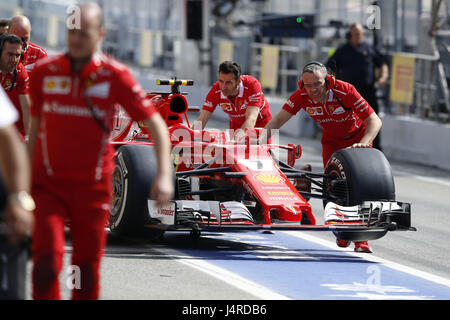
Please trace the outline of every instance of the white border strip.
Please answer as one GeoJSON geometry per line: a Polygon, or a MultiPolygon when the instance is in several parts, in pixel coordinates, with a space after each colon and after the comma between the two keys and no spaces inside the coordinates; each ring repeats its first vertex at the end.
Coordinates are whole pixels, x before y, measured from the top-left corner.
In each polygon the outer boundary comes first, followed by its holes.
{"type": "Polygon", "coordinates": [[[430,177],[419,175],[404,171],[400,170],[393,170],[394,177],[395,176],[402,176],[411,177],[416,179],[420,181],[437,184],[447,187],[450,187],[450,181],[444,180],[437,178],[430,177]]]}
{"type": "Polygon", "coordinates": [[[342,251],[354,256],[370,261],[382,264],[390,268],[404,272],[436,283],[450,287],[450,279],[445,278],[426,272],[419,270],[384,259],[371,254],[364,253],[364,254],[351,251],[347,248],[340,248],[333,242],[319,238],[314,236],[299,232],[291,231],[281,231],[283,232],[296,237],[319,244],[337,251],[342,251]]]}

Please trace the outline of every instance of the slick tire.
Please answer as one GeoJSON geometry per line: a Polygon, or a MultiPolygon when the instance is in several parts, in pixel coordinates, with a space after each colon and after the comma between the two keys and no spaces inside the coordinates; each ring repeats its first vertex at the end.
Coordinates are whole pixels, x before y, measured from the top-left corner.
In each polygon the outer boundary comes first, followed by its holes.
{"type": "Polygon", "coordinates": [[[110,229],[113,234],[124,237],[139,238],[143,237],[153,240],[162,237],[164,232],[161,230],[147,228],[144,226],[151,223],[148,211],[148,206],[147,202],[150,192],[151,186],[157,175],[157,165],[153,147],[146,145],[123,145],[117,151],[117,156],[115,160],[116,166],[113,178],[113,202],[110,219],[110,229]]]}
{"type": "Polygon", "coordinates": [[[332,176],[334,178],[324,178],[324,193],[329,196],[324,201],[324,207],[328,201],[330,201],[346,206],[351,206],[360,204],[364,201],[378,200],[395,201],[395,188],[394,181],[390,165],[383,153],[377,149],[371,148],[349,148],[336,151],[330,158],[325,169],[325,174],[332,176]]]}

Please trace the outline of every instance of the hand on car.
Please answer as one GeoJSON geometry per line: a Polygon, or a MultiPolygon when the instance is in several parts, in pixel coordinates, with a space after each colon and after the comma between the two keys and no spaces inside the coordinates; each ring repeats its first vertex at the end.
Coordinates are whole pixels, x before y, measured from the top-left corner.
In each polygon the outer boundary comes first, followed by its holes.
{"type": "Polygon", "coordinates": [[[245,143],[245,141],[246,135],[245,130],[241,129],[237,129],[234,133],[234,139],[236,143],[241,144],[245,143]]]}
{"type": "Polygon", "coordinates": [[[351,146],[348,148],[370,148],[371,146],[370,144],[362,143],[358,142],[360,143],[355,143],[351,146]]]}
{"type": "Polygon", "coordinates": [[[160,206],[165,204],[172,200],[174,195],[174,183],[172,174],[158,174],[155,180],[152,185],[151,190],[150,198],[156,200],[156,205],[160,206]]]}

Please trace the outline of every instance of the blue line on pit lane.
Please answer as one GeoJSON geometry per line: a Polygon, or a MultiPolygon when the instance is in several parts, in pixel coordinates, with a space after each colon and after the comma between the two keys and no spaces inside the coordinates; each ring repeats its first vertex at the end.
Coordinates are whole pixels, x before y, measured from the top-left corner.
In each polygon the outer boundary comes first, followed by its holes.
{"type": "Polygon", "coordinates": [[[225,233],[221,234],[205,233],[196,245],[186,240],[172,247],[190,256],[196,257],[227,270],[278,293],[294,299],[393,299],[397,300],[404,299],[450,299],[450,287],[399,271],[378,263],[365,260],[363,253],[360,258],[341,251],[336,251],[319,244],[295,237],[282,232],[274,232],[273,234],[255,233],[225,233]]]}

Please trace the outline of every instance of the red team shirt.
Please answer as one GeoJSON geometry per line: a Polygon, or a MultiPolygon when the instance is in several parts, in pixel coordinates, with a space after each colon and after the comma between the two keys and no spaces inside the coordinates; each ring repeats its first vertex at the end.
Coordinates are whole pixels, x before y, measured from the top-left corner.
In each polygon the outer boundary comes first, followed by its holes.
{"type": "Polygon", "coordinates": [[[25,67],[25,68],[29,74],[30,73],[34,67],[36,62],[40,59],[47,57],[47,52],[41,47],[33,43],[29,42],[26,48],[23,53],[23,59],[22,57],[21,62],[25,67]]]}
{"type": "Polygon", "coordinates": [[[78,181],[97,181],[112,173],[114,166],[113,157],[114,149],[109,143],[109,136],[95,119],[87,106],[84,96],[85,91],[98,113],[101,121],[110,127],[114,111],[114,104],[119,102],[135,120],[143,120],[153,115],[156,110],[146,96],[142,88],[132,76],[125,65],[102,53],[97,53],[89,64],[84,67],[80,74],[71,72],[71,67],[69,59],[66,55],[59,55],[39,62],[34,69],[31,81],[30,94],[32,102],[31,112],[32,116],[41,117],[39,133],[36,143],[33,165],[34,178],[38,175],[50,176],[57,179],[66,179],[78,181]]]}
{"type": "Polygon", "coordinates": [[[293,93],[282,108],[286,111],[294,115],[302,109],[320,125],[323,129],[323,135],[326,139],[341,140],[347,140],[351,138],[362,129],[366,127],[364,120],[374,112],[374,111],[367,102],[356,90],[352,84],[337,80],[335,89],[329,91],[329,97],[325,105],[318,103],[316,104],[310,99],[305,90],[298,90],[293,93]],[[341,105],[337,99],[341,99],[342,105],[341,105]]]}
{"type": "Polygon", "coordinates": [[[230,129],[236,130],[240,128],[245,121],[246,110],[247,106],[255,106],[260,108],[260,112],[257,119],[255,126],[262,128],[271,120],[272,116],[269,105],[263,94],[259,81],[250,75],[242,75],[239,90],[237,97],[230,100],[221,92],[218,81],[213,85],[209,92],[203,105],[203,109],[208,111],[213,112],[217,106],[220,106],[224,112],[228,114],[230,118],[230,129]]]}
{"type": "Polygon", "coordinates": [[[323,131],[322,140],[324,166],[333,152],[345,147],[351,146],[354,143],[359,142],[362,137],[367,126],[364,120],[371,115],[374,111],[364,98],[358,93],[354,86],[346,82],[336,80],[336,85],[333,89],[329,91],[329,98],[325,104],[319,103],[314,103],[309,97],[305,89],[300,89],[294,92],[283,106],[282,109],[294,115],[302,109],[322,127],[323,131]]]}
{"type": "Polygon", "coordinates": [[[23,65],[19,63],[16,68],[13,72],[7,73],[0,71],[1,86],[2,86],[15,107],[19,113],[19,119],[15,124],[17,128],[22,135],[25,135],[23,120],[22,109],[20,105],[19,95],[29,94],[29,78],[28,74],[23,65]]]}

